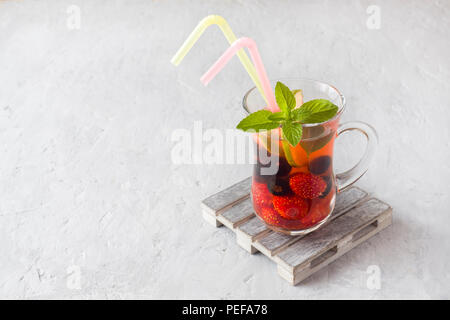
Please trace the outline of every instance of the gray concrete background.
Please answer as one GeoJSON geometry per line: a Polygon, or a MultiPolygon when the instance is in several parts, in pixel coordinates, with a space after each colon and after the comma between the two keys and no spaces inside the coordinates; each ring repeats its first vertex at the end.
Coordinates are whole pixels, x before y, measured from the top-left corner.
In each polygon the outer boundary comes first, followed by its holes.
{"type": "MultiPolygon", "coordinates": [[[[371,299],[398,298],[450,298],[449,184],[450,56],[450,1],[76,1],[0,1],[0,298],[194,298],[293,299],[356,298],[371,299]],[[250,256],[236,245],[234,237],[224,229],[214,229],[202,221],[198,204],[203,198],[251,174],[250,165],[176,165],[171,162],[171,133],[178,128],[192,129],[194,121],[202,119],[204,128],[232,129],[243,116],[239,102],[252,83],[236,58],[205,89],[198,79],[228,46],[217,27],[209,29],[177,69],[168,62],[200,19],[212,13],[224,16],[238,36],[249,36],[256,40],[270,77],[306,77],[331,82],[345,94],[348,104],[343,120],[364,120],[378,129],[380,144],[374,163],[358,185],[394,206],[394,225],[294,288],[277,275],[275,265],[262,255],[250,256]],[[380,30],[367,28],[368,5],[377,5],[381,10],[380,30]],[[381,269],[381,289],[369,289],[367,268],[373,264],[381,269]],[[68,28],[71,4],[80,9],[80,29],[68,28]]],[[[338,170],[350,167],[362,151],[363,139],[346,134],[337,144],[335,164],[338,170]]]]}

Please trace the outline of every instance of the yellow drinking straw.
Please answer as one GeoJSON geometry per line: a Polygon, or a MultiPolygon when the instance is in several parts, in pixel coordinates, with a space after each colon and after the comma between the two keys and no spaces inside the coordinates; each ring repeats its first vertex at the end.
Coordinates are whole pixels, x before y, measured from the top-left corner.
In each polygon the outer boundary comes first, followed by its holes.
{"type": "MultiPolygon", "coordinates": [[[[196,28],[192,32],[171,60],[171,63],[177,67],[203,33],[208,27],[214,24],[219,26],[230,45],[237,39],[235,35],[226,20],[222,17],[218,15],[209,15],[199,22],[196,28]]],[[[254,83],[266,102],[268,101],[266,97],[257,73],[253,64],[243,48],[236,53],[242,64],[250,76],[254,83]]]]}

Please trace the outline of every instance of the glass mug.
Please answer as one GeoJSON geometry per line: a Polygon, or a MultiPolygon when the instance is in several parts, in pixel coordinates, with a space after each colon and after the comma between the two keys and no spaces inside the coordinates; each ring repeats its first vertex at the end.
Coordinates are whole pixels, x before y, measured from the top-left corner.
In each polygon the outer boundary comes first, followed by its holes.
{"type": "MultiPolygon", "coordinates": [[[[325,122],[314,124],[304,124],[302,139],[298,145],[292,146],[282,137],[281,128],[253,134],[256,142],[256,162],[254,166],[251,191],[251,197],[255,214],[263,220],[270,229],[290,235],[305,234],[315,230],[325,223],[334,209],[337,193],[347,188],[359,179],[367,170],[370,162],[374,155],[377,143],[377,133],[371,126],[362,122],[350,122],[339,124],[340,119],[345,107],[345,98],[335,87],[321,82],[305,79],[281,79],[291,90],[302,89],[304,102],[314,99],[328,99],[340,108],[334,118],[325,122]],[[366,150],[359,162],[351,169],[341,173],[335,174],[333,170],[333,150],[336,137],[349,130],[357,130],[367,138],[367,145],[366,150]]],[[[266,104],[257,90],[253,88],[244,96],[243,107],[249,113],[262,109],[266,104]]],[[[275,88],[275,81],[270,84],[275,88]]]]}

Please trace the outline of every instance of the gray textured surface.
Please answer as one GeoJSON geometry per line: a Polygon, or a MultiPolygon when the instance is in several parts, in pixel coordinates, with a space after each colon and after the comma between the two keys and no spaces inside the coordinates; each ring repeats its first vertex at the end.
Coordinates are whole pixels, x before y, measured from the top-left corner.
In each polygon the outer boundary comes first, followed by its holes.
{"type": "MultiPolygon", "coordinates": [[[[449,154],[450,86],[450,1],[379,1],[196,1],[74,1],[1,1],[0,11],[0,297],[74,298],[307,298],[450,298],[449,194],[450,168],[449,154]],[[218,28],[209,30],[177,69],[168,62],[199,19],[213,12],[225,16],[237,34],[255,38],[270,77],[308,77],[333,83],[345,94],[348,104],[343,120],[364,120],[379,130],[380,147],[371,169],[357,184],[393,206],[395,212],[394,225],[303,282],[301,287],[289,287],[274,271],[273,264],[263,256],[252,256],[236,246],[234,238],[221,230],[215,232],[202,220],[198,204],[203,198],[250,175],[249,165],[177,165],[170,163],[171,133],[174,128],[192,129],[194,120],[204,120],[204,128],[233,128],[243,115],[239,102],[252,83],[236,59],[205,89],[198,79],[227,46],[218,28]],[[377,31],[366,28],[367,8],[371,3],[381,6],[381,28],[377,31]],[[77,4],[81,10],[81,29],[69,30],[66,25],[68,4],[77,4]],[[368,267],[375,264],[381,271],[381,289],[368,288],[368,267]],[[70,281],[79,274],[79,286],[70,281]]],[[[335,165],[338,170],[348,168],[357,158],[362,142],[348,134],[337,140],[335,165]]]]}

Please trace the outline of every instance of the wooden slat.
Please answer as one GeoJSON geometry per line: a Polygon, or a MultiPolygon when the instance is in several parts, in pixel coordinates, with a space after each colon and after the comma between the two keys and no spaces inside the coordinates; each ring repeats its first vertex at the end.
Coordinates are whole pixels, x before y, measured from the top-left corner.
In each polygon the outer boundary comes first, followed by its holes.
{"type": "Polygon", "coordinates": [[[259,239],[257,239],[253,245],[259,251],[271,258],[278,252],[285,248],[287,246],[299,240],[303,236],[292,236],[272,231],[259,239]]]}
{"type": "Polygon", "coordinates": [[[275,261],[282,267],[286,269],[289,273],[294,273],[299,269],[309,264],[314,258],[319,256],[335,246],[339,241],[348,235],[361,229],[370,223],[384,212],[391,209],[388,205],[376,199],[369,199],[350,211],[336,219],[331,223],[307,235],[281,252],[275,257],[275,261]]]}
{"type": "Polygon", "coordinates": [[[202,207],[203,211],[208,211],[212,214],[218,215],[223,211],[237,203],[244,200],[250,196],[251,182],[251,176],[207,198],[202,201],[202,207]]]}
{"type": "Polygon", "coordinates": [[[256,248],[252,244],[257,238],[263,236],[271,230],[266,227],[265,222],[262,222],[259,218],[255,216],[248,221],[242,224],[236,228],[236,235],[238,244],[246,250],[252,254],[257,252],[256,248]]]}
{"type": "Polygon", "coordinates": [[[237,231],[245,235],[251,239],[252,240],[254,240],[264,232],[268,230],[265,224],[256,216],[251,219],[238,227],[237,231]]]}
{"type": "MultiPolygon", "coordinates": [[[[272,231],[255,241],[256,242],[252,245],[258,250],[269,257],[272,257],[285,248],[303,237],[303,235],[297,236],[291,236],[275,232],[272,231]]],[[[336,200],[335,208],[327,224],[329,222],[343,214],[366,198],[368,194],[364,191],[356,187],[352,187],[338,194],[336,200]]]]}
{"type": "Polygon", "coordinates": [[[337,194],[336,202],[334,210],[334,213],[336,213],[336,217],[344,213],[355,206],[359,202],[368,196],[368,193],[355,186],[353,186],[337,194]]]}
{"type": "Polygon", "coordinates": [[[249,198],[227,209],[218,215],[217,218],[219,221],[231,229],[237,228],[237,226],[254,217],[253,204],[249,198]]]}
{"type": "Polygon", "coordinates": [[[211,213],[210,211],[202,209],[202,215],[205,221],[211,225],[215,227],[219,227],[222,226],[222,223],[217,220],[216,215],[211,213]]]}

